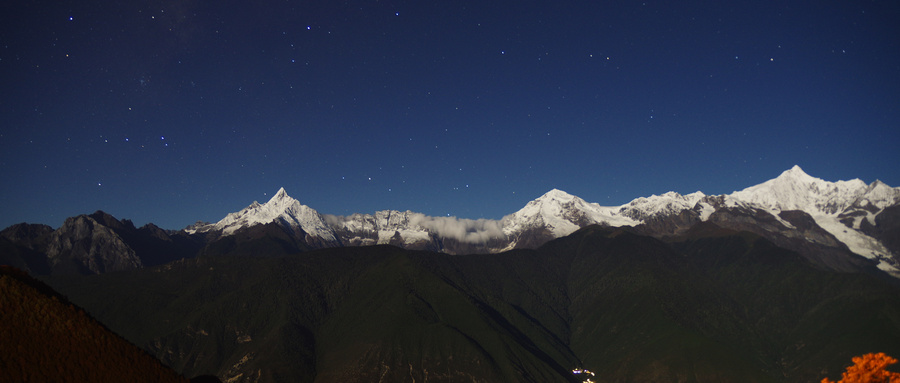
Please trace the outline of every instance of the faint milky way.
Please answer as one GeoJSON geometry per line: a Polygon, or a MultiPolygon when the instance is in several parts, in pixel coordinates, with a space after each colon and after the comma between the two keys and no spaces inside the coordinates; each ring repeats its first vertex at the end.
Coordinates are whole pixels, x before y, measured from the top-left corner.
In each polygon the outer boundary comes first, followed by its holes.
{"type": "Polygon", "coordinates": [[[116,216],[178,229],[198,219],[215,221],[255,199],[262,200],[282,186],[300,201],[324,213],[337,214],[393,209],[470,218],[499,218],[554,187],[609,205],[668,191],[726,193],[766,180],[798,163],[809,173],[828,180],[859,178],[899,185],[900,111],[900,6],[891,2],[825,2],[812,7],[796,2],[741,3],[463,2],[368,1],[307,3],[290,1],[236,2],[128,2],[117,4],[17,2],[0,11],[0,115],[1,227],[24,220],[58,226],[65,217],[101,209],[116,216]]]}

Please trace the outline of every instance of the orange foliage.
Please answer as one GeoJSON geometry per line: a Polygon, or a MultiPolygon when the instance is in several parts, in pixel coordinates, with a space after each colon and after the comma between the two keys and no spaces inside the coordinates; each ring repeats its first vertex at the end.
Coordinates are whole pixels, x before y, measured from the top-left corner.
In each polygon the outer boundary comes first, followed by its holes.
{"type": "Polygon", "coordinates": [[[852,357],[854,365],[850,366],[842,375],[842,379],[837,382],[832,381],[827,378],[823,379],[820,383],[900,383],[900,373],[884,370],[888,366],[897,363],[898,360],[891,357],[883,353],[870,353],[859,357],[852,357]]]}

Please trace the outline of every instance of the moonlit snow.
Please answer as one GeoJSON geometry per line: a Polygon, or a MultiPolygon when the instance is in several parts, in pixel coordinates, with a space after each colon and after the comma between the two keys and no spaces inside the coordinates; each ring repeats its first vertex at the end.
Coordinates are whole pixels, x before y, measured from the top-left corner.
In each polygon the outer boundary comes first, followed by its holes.
{"type": "Polygon", "coordinates": [[[385,210],[369,214],[355,214],[348,216],[323,215],[289,196],[282,187],[266,204],[254,203],[238,212],[229,214],[217,223],[187,230],[193,232],[219,231],[224,235],[230,235],[242,228],[276,221],[289,227],[298,227],[310,235],[329,241],[336,241],[336,230],[358,233],[376,234],[375,243],[360,242],[364,244],[388,244],[398,233],[406,244],[429,240],[432,236],[451,238],[464,243],[483,243],[492,239],[510,240],[512,248],[519,234],[531,228],[544,228],[555,237],[565,236],[587,225],[596,224],[614,227],[638,225],[651,218],[678,214],[686,210],[695,210],[703,221],[708,220],[717,208],[709,202],[716,199],[731,207],[747,207],[769,211],[786,229],[794,226],[778,216],[781,211],[799,210],[807,213],[824,229],[857,254],[880,262],[878,268],[897,274],[900,270],[892,262],[891,253],[878,241],[859,230],[861,220],[866,219],[873,223],[875,215],[884,208],[900,202],[900,188],[893,188],[877,181],[868,186],[860,180],[830,182],[807,175],[799,166],[794,166],[776,178],[724,196],[708,196],[700,191],[685,195],[673,192],[639,198],[620,206],[600,206],[555,188],[527,204],[522,209],[499,220],[427,216],[417,212],[385,210]],[[840,222],[843,218],[852,222],[850,227],[840,222]]]}

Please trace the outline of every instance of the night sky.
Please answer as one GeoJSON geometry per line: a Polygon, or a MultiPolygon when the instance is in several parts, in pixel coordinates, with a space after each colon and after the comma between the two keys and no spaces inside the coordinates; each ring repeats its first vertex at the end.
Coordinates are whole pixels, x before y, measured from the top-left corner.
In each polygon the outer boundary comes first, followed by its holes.
{"type": "Polygon", "coordinates": [[[256,200],[264,203],[281,187],[304,204],[326,214],[372,213],[385,209],[410,210],[430,215],[499,219],[555,187],[602,205],[619,205],[638,197],[669,192],[729,193],[771,179],[797,163],[810,175],[832,181],[857,178],[900,186],[900,2],[894,1],[441,1],[53,1],[4,1],[0,16],[0,228],[23,221],[59,226],[66,217],[102,210],[140,225],[149,222],[174,230],[199,220],[216,221],[256,200]]]}

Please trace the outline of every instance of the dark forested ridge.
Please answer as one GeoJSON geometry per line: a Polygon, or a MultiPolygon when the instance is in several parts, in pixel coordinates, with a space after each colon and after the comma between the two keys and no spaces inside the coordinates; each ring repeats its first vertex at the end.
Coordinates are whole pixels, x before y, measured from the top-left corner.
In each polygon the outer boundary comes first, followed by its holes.
{"type": "Polygon", "coordinates": [[[93,319],[81,309],[73,305],[46,285],[11,267],[0,265],[0,362],[0,381],[11,382],[185,382],[189,381],[144,351],[115,334],[93,319]]]}
{"type": "Polygon", "coordinates": [[[213,373],[225,380],[251,382],[486,381],[558,382],[582,381],[570,371],[581,366],[598,373],[593,381],[797,382],[838,376],[852,356],[877,351],[900,355],[900,290],[894,281],[866,274],[829,271],[752,233],[730,231],[705,223],[683,235],[665,242],[627,230],[589,227],[533,250],[517,250],[500,254],[455,256],[383,246],[324,249],[277,257],[212,256],[181,260],[154,268],[89,276],[54,276],[46,280],[113,329],[186,376],[213,373]]]}

